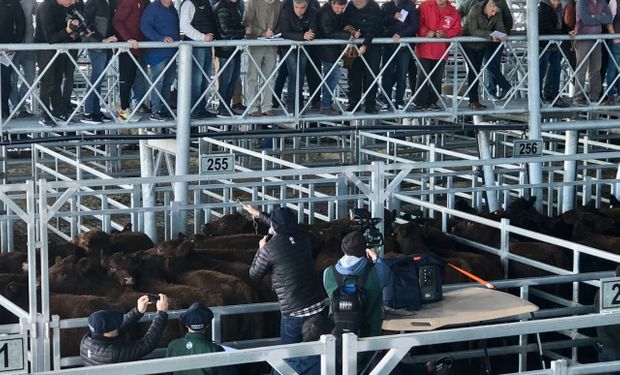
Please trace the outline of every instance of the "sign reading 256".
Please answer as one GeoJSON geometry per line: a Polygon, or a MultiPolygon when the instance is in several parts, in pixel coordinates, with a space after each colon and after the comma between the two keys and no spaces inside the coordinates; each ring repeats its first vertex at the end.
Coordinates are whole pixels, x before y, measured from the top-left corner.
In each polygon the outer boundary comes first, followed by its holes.
{"type": "Polygon", "coordinates": [[[620,277],[616,277],[612,278],[600,279],[601,284],[600,291],[600,312],[607,312],[616,310],[620,311],[620,277]]]}

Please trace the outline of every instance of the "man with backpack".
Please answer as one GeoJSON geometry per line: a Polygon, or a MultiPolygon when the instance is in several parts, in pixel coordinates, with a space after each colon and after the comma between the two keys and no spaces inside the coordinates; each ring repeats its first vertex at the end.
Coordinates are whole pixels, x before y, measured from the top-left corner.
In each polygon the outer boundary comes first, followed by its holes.
{"type": "Polygon", "coordinates": [[[366,239],[360,231],[348,233],[343,239],[341,245],[344,256],[333,266],[328,267],[324,272],[323,277],[324,287],[330,299],[330,315],[334,321],[335,326],[334,333],[338,338],[343,333],[352,332],[361,337],[376,336],[381,334],[381,327],[383,318],[382,303],[382,290],[387,276],[386,267],[373,249],[368,249],[366,239]]]}

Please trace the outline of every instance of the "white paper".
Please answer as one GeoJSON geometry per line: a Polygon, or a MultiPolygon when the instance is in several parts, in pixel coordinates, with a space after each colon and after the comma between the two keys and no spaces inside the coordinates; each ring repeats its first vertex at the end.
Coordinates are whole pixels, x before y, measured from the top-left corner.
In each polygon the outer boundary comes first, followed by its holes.
{"type": "Polygon", "coordinates": [[[283,40],[282,36],[281,38],[281,33],[277,33],[279,34],[275,34],[271,37],[260,37],[257,39],[262,40],[283,40]]]}
{"type": "Polygon", "coordinates": [[[489,35],[494,39],[499,39],[507,36],[508,35],[504,33],[499,31],[494,31],[489,35]]]}
{"type": "Polygon", "coordinates": [[[400,22],[404,22],[406,19],[408,15],[408,11],[404,9],[403,8],[400,12],[400,17],[399,15],[398,19],[400,22]]]}

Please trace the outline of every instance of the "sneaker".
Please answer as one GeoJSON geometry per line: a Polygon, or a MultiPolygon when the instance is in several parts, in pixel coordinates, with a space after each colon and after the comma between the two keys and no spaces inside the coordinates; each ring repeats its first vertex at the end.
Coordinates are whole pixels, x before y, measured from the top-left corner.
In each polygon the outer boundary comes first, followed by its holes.
{"type": "Polygon", "coordinates": [[[103,123],[103,120],[98,113],[85,113],[80,121],[81,122],[87,124],[99,124],[103,123]]]}
{"type": "Polygon", "coordinates": [[[437,112],[441,110],[441,108],[435,103],[431,103],[427,109],[427,110],[433,112],[437,112]]]}
{"type": "Polygon", "coordinates": [[[553,107],[564,108],[566,108],[570,106],[569,103],[565,102],[562,98],[559,98],[559,99],[554,102],[556,103],[553,103],[553,107]]]}
{"type": "Polygon", "coordinates": [[[206,110],[204,111],[192,114],[191,117],[193,119],[200,119],[213,118],[217,116],[216,114],[206,110]]]}
{"type": "Polygon", "coordinates": [[[101,112],[96,113],[99,115],[101,119],[104,123],[108,122],[112,122],[113,120],[113,118],[105,113],[101,112]]]}
{"type": "Polygon", "coordinates": [[[33,114],[25,110],[24,110],[20,112],[14,117],[19,118],[23,118],[32,117],[33,115],[33,114]]]}
{"type": "Polygon", "coordinates": [[[166,113],[162,111],[158,111],[150,115],[150,120],[153,121],[160,122],[167,121],[171,120],[171,117],[166,113]]]}
{"type": "Polygon", "coordinates": [[[136,111],[130,118],[131,110],[129,109],[125,109],[127,110],[120,110],[118,114],[119,119],[129,122],[136,122],[140,121],[141,117],[136,111]]]}
{"type": "Polygon", "coordinates": [[[62,113],[60,114],[54,115],[55,119],[60,122],[67,124],[74,121],[74,120],[69,118],[69,115],[65,114],[66,113],[62,113]]]}
{"type": "Polygon", "coordinates": [[[226,109],[222,108],[220,109],[218,109],[217,115],[220,116],[229,117],[232,115],[226,109]]]}
{"type": "Polygon", "coordinates": [[[579,100],[574,100],[573,102],[573,106],[578,107],[584,107],[586,105],[585,101],[579,100]]]}
{"type": "Polygon", "coordinates": [[[395,106],[396,110],[399,110],[400,111],[404,109],[404,105],[402,104],[398,104],[395,106]]]}
{"type": "Polygon", "coordinates": [[[365,109],[365,113],[370,114],[377,114],[379,112],[376,106],[371,106],[366,108],[365,109]]]}
{"type": "Polygon", "coordinates": [[[427,107],[423,105],[419,104],[415,106],[415,111],[418,111],[423,112],[428,110],[428,107],[427,107]]]}
{"type": "Polygon", "coordinates": [[[39,124],[45,127],[55,127],[56,125],[55,123],[49,116],[45,115],[41,117],[38,122],[39,124]]]}
{"type": "Polygon", "coordinates": [[[231,108],[232,109],[244,112],[247,108],[247,107],[240,103],[236,103],[232,105],[231,108]]]}
{"type": "Polygon", "coordinates": [[[336,116],[341,114],[341,112],[340,111],[330,107],[328,108],[321,108],[320,110],[320,114],[331,116],[336,116]]]}
{"type": "Polygon", "coordinates": [[[492,94],[492,100],[495,101],[502,101],[506,99],[507,98],[510,91],[511,90],[503,90],[501,91],[500,91],[496,94],[492,94]]]}

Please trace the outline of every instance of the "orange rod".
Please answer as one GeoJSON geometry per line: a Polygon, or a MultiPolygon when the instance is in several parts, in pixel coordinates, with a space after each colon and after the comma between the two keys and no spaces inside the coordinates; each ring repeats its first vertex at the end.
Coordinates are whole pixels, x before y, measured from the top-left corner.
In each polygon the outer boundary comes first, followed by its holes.
{"type": "Polygon", "coordinates": [[[493,285],[479,277],[468,272],[448,262],[447,263],[448,265],[453,268],[459,272],[481,284],[490,289],[496,289],[493,285]]]}

